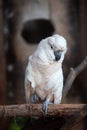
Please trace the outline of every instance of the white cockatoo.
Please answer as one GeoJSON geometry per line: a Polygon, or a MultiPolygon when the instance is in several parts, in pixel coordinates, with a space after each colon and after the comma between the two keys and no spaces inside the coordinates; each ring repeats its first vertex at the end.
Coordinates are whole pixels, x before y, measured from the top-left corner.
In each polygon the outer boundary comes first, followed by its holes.
{"type": "Polygon", "coordinates": [[[46,114],[47,112],[48,103],[49,105],[52,101],[55,104],[60,104],[61,102],[63,86],[63,78],[62,63],[64,59],[64,56],[67,50],[67,43],[64,37],[61,36],[57,34],[54,35],[40,41],[36,50],[29,58],[29,61],[26,69],[25,78],[25,95],[27,103],[34,102],[35,104],[38,100],[39,98],[42,102],[43,100],[43,110],[44,110],[46,114]]]}

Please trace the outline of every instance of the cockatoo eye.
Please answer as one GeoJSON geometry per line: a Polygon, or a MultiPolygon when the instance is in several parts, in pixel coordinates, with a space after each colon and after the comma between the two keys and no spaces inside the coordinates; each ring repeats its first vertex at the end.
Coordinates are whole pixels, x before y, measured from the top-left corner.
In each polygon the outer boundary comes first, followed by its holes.
{"type": "Polygon", "coordinates": [[[51,49],[53,49],[53,46],[51,44],[51,49]]]}

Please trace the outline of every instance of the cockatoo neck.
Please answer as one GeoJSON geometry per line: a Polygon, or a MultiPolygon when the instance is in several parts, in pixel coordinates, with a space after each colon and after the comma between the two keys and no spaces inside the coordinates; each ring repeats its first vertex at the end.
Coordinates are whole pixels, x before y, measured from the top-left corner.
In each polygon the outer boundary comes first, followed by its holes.
{"type": "Polygon", "coordinates": [[[35,57],[39,59],[39,61],[45,64],[49,64],[50,62],[45,52],[45,49],[44,49],[40,47],[38,47],[34,55],[35,57]]]}

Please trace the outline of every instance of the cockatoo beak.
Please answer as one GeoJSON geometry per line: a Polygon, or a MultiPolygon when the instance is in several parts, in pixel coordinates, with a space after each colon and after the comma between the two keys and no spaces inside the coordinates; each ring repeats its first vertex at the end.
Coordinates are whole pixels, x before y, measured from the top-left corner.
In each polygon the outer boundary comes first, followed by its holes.
{"type": "Polygon", "coordinates": [[[63,52],[59,50],[54,52],[56,62],[57,61],[61,58],[62,53],[63,52]]]}

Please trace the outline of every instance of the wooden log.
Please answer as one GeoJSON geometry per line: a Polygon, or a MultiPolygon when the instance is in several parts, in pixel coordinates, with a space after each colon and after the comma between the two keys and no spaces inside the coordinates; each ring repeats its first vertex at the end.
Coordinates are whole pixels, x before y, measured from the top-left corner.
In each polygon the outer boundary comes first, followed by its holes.
{"type": "MultiPolygon", "coordinates": [[[[45,116],[63,116],[65,117],[74,115],[76,113],[82,109],[85,105],[86,104],[67,104],[53,105],[49,105],[48,108],[48,113],[49,114],[45,115],[42,109],[42,104],[23,104],[21,105],[10,105],[0,106],[0,117],[9,117],[24,116],[36,116],[40,117],[45,116]]],[[[85,113],[86,116],[87,112],[87,110],[85,113]]]]}

